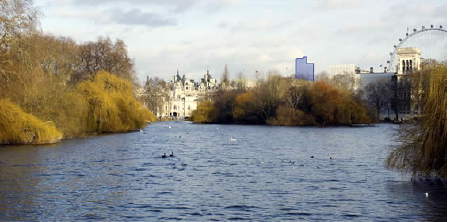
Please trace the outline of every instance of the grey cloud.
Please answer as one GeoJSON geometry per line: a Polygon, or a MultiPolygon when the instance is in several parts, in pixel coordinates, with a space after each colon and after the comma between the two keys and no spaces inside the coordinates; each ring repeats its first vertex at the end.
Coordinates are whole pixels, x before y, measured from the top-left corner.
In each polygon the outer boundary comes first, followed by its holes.
{"type": "Polygon", "coordinates": [[[138,9],[134,9],[126,11],[123,11],[116,9],[113,10],[110,10],[105,13],[111,16],[110,17],[109,20],[113,22],[118,24],[129,25],[142,25],[151,27],[172,26],[177,24],[176,20],[172,18],[166,18],[160,15],[150,12],[145,12],[138,9]]]}

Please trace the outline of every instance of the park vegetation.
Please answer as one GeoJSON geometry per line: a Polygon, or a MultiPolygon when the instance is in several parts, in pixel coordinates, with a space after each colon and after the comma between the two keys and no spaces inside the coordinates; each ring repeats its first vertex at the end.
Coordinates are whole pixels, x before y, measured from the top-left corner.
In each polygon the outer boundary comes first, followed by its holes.
{"type": "Polygon", "coordinates": [[[77,137],[101,133],[124,132],[141,128],[149,121],[155,121],[154,115],[143,106],[135,97],[135,75],[132,61],[128,56],[126,46],[120,39],[114,42],[107,38],[100,38],[96,41],[84,43],[77,43],[68,37],[56,37],[39,31],[37,13],[29,0],[2,0],[0,4],[0,136],[0,144],[36,144],[56,142],[63,138],[77,137]]]}
{"type": "Polygon", "coordinates": [[[372,123],[373,119],[365,105],[359,98],[349,90],[334,87],[324,81],[312,82],[282,77],[278,75],[271,75],[265,80],[259,80],[256,87],[246,89],[244,88],[222,89],[209,98],[202,101],[192,115],[192,120],[197,123],[229,123],[252,124],[262,124],[292,126],[319,126],[342,125],[365,124],[372,123]]]}
{"type": "Polygon", "coordinates": [[[446,64],[441,64],[436,63],[425,66],[421,71],[411,74],[410,80],[412,87],[412,94],[416,104],[421,108],[419,116],[406,124],[401,125],[398,136],[399,145],[395,147],[388,157],[386,163],[388,167],[400,170],[404,172],[410,172],[415,176],[428,176],[446,178],[447,172],[446,158],[447,144],[447,99],[447,69],[446,64]]]}

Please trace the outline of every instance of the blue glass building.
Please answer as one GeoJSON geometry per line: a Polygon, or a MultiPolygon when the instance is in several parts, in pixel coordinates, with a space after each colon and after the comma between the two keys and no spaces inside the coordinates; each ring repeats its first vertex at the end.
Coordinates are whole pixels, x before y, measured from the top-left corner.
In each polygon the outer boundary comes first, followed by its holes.
{"type": "Polygon", "coordinates": [[[301,58],[296,58],[295,69],[295,78],[310,81],[314,81],[314,63],[308,63],[307,60],[307,56],[305,56],[301,58]]]}

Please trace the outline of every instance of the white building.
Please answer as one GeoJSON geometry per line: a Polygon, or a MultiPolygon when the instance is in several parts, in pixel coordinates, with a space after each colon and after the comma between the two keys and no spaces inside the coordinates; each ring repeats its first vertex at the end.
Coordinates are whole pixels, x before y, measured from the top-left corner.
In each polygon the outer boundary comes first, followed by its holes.
{"type": "Polygon", "coordinates": [[[168,101],[165,101],[162,111],[157,113],[158,118],[185,119],[191,117],[193,111],[197,109],[197,105],[200,100],[210,93],[215,92],[218,88],[218,84],[216,79],[212,78],[208,70],[200,82],[196,82],[191,79],[188,80],[184,74],[182,78],[177,70],[177,73],[169,83],[170,87],[169,97],[168,101]]]}
{"type": "Polygon", "coordinates": [[[408,118],[412,115],[417,114],[419,109],[414,98],[411,93],[411,89],[403,79],[407,80],[408,74],[421,69],[421,51],[416,48],[397,48],[397,59],[396,72],[373,72],[373,68],[372,71],[356,74],[360,76],[360,84],[359,89],[364,90],[366,86],[372,83],[383,82],[390,82],[395,89],[397,96],[396,100],[398,113],[396,114],[392,112],[382,113],[382,117],[389,117],[390,119],[399,118],[408,118]]]}
{"type": "Polygon", "coordinates": [[[417,48],[414,48],[409,47],[405,48],[398,48],[397,51],[397,74],[406,74],[409,72],[420,70],[421,66],[421,57],[420,59],[421,54],[421,50],[417,48]]]}
{"type": "Polygon", "coordinates": [[[361,82],[361,76],[355,71],[359,68],[354,64],[335,64],[337,65],[332,65],[328,67],[327,73],[329,73],[329,76],[332,77],[338,75],[344,75],[350,77],[345,79],[349,79],[349,81],[352,81],[352,89],[356,91],[357,90],[359,89],[361,82]]]}
{"type": "Polygon", "coordinates": [[[327,72],[331,75],[344,74],[355,74],[356,72],[357,66],[354,64],[339,64],[335,65],[332,65],[329,67],[327,72]]]}

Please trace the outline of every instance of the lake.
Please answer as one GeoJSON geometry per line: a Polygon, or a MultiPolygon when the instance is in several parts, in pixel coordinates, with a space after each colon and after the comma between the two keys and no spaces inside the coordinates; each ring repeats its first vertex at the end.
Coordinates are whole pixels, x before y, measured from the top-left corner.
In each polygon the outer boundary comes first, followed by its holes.
{"type": "Polygon", "coordinates": [[[397,125],[381,124],[371,127],[330,127],[326,128],[223,125],[200,125],[187,122],[160,122],[148,126],[141,132],[108,135],[63,141],[59,144],[42,146],[0,146],[0,220],[37,221],[177,221],[290,221],[316,221],[446,221],[446,191],[427,187],[413,186],[408,176],[384,168],[384,161],[392,144],[397,125]],[[161,154],[173,152],[176,156],[172,158],[161,158],[161,154]],[[427,198],[425,192],[431,194],[427,198]]]}

